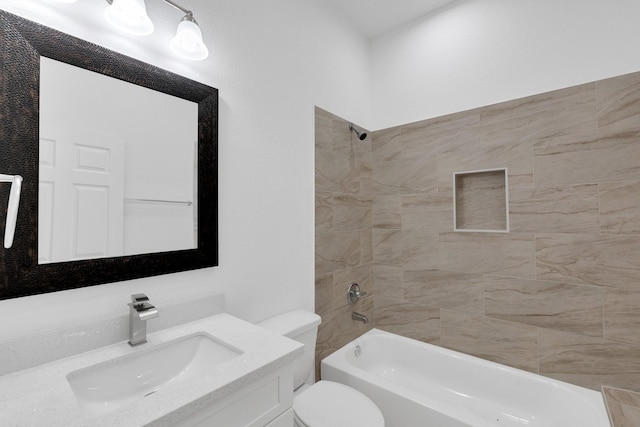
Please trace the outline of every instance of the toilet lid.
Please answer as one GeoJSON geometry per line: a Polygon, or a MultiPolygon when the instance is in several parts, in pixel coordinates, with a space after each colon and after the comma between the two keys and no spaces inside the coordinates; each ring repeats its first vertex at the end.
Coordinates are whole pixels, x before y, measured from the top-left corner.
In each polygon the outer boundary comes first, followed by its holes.
{"type": "Polygon", "coordinates": [[[308,427],[350,427],[357,426],[384,427],[384,419],[378,407],[365,395],[354,389],[339,383],[322,380],[295,397],[293,406],[296,417],[308,427]]]}

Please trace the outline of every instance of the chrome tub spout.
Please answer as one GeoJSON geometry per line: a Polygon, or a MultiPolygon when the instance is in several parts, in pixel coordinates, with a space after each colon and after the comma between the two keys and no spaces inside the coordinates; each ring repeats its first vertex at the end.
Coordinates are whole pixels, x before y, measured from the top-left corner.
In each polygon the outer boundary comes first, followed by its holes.
{"type": "Polygon", "coordinates": [[[369,323],[368,322],[368,320],[367,316],[364,315],[356,312],[352,312],[352,317],[351,315],[352,320],[361,321],[365,324],[369,323]]]}

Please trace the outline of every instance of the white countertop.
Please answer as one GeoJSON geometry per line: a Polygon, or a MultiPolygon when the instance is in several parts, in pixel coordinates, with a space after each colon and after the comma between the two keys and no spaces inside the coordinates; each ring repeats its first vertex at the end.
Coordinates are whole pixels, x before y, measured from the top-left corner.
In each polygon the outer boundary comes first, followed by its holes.
{"type": "Polygon", "coordinates": [[[150,334],[147,343],[133,348],[125,341],[0,377],[0,426],[33,426],[98,426],[113,427],[140,426],[150,424],[154,426],[168,426],[186,416],[199,410],[289,363],[302,354],[302,344],[278,335],[252,324],[227,314],[220,314],[150,334]],[[207,332],[244,351],[242,355],[216,366],[200,377],[187,379],[162,389],[151,395],[98,417],[94,417],[83,413],[65,376],[70,372],[131,353],[147,349],[151,346],[197,332],[207,332]]]}

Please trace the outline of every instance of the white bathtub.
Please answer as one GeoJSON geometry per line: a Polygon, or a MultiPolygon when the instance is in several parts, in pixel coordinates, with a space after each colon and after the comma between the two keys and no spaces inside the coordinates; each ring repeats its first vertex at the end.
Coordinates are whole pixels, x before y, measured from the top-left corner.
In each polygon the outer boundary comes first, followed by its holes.
{"type": "Polygon", "coordinates": [[[379,330],[373,329],[323,360],[321,364],[322,379],[344,383],[362,392],[377,404],[385,417],[386,427],[481,427],[485,426],[586,427],[602,427],[609,426],[605,405],[599,392],[562,382],[379,330]]]}

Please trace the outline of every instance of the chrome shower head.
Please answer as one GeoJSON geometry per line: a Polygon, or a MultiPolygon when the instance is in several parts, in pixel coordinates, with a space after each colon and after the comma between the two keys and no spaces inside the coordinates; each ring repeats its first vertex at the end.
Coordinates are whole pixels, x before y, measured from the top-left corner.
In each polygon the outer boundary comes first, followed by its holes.
{"type": "Polygon", "coordinates": [[[352,131],[356,134],[359,139],[359,140],[364,141],[367,137],[367,133],[365,132],[359,131],[354,125],[350,123],[349,126],[350,131],[352,131]]]}

